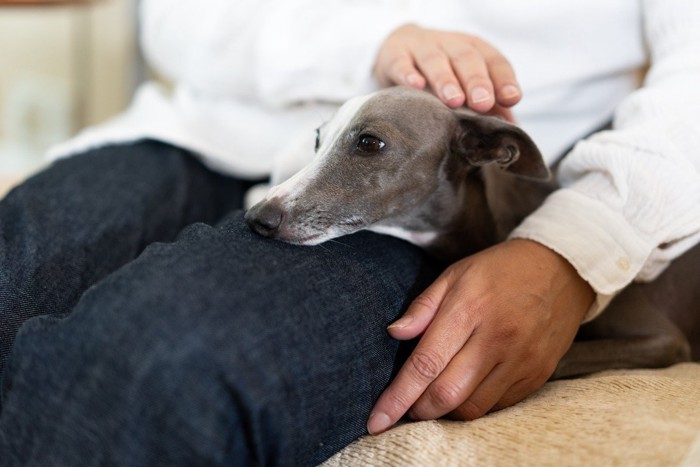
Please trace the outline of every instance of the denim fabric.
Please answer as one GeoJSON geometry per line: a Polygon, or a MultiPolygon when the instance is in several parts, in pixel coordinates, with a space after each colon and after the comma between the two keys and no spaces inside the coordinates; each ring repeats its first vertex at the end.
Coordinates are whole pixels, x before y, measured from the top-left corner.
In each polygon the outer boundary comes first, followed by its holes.
{"type": "Polygon", "coordinates": [[[58,162],[11,192],[0,203],[0,375],[19,325],[30,317],[42,314],[60,315],[69,312],[82,292],[108,274],[134,258],[151,242],[172,240],[183,227],[196,221],[215,222],[226,212],[240,203],[248,184],[213,174],[186,152],[158,142],[146,141],[138,144],[110,147],[58,162]]]}
{"type": "Polygon", "coordinates": [[[21,326],[3,379],[0,421],[0,465],[77,466],[316,465],[364,433],[370,408],[410,348],[388,338],[385,328],[439,271],[417,248],[398,239],[363,232],[315,247],[298,247],[258,237],[244,226],[241,211],[233,211],[217,222],[221,214],[240,202],[243,183],[210,173],[182,151],[154,142],[105,150],[100,163],[87,157],[62,162],[22,187],[0,205],[2,284],[0,295],[0,326],[11,336],[18,323],[41,313],[21,326]],[[71,186],[58,189],[64,177],[72,178],[71,186]],[[24,214],[22,209],[44,213],[44,217],[24,214]]]}

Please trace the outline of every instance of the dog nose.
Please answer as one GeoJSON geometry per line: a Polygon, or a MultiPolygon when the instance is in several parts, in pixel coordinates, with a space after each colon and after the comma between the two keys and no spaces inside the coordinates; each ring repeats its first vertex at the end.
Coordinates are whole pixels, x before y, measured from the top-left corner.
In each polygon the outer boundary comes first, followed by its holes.
{"type": "Polygon", "coordinates": [[[255,206],[248,211],[245,216],[245,220],[248,226],[255,232],[266,237],[274,237],[282,223],[284,218],[284,212],[279,204],[272,202],[264,202],[255,206]]]}

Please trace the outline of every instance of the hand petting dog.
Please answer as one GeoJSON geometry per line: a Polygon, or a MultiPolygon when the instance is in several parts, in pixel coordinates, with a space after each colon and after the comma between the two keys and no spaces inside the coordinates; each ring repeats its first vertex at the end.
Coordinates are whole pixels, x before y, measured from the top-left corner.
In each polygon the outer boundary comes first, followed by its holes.
{"type": "Polygon", "coordinates": [[[509,108],[521,101],[522,94],[513,69],[508,60],[494,47],[477,37],[461,33],[445,32],[421,28],[413,25],[405,25],[396,29],[385,41],[378,54],[374,72],[381,86],[405,85],[423,90],[428,85],[448,107],[456,108],[465,105],[477,112],[498,115],[513,123],[513,118],[509,108]]]}

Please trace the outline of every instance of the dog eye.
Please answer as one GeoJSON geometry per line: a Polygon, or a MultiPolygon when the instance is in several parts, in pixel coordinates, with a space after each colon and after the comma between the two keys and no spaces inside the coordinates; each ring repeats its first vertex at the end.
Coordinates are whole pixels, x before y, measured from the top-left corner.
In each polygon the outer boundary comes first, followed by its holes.
{"type": "Polygon", "coordinates": [[[377,152],[385,147],[385,143],[378,138],[371,135],[365,135],[360,136],[356,147],[360,152],[368,154],[372,154],[377,152]]]}
{"type": "Polygon", "coordinates": [[[320,129],[317,128],[315,131],[316,132],[315,145],[314,151],[317,152],[320,146],[320,129]]]}

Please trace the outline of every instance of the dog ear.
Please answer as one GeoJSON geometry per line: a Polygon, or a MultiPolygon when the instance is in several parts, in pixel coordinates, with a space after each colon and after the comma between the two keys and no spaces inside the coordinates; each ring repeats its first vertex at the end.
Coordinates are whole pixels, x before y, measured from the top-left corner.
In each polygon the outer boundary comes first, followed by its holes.
{"type": "Polygon", "coordinates": [[[481,115],[466,109],[460,109],[454,111],[459,123],[452,145],[452,151],[474,166],[483,166],[491,163],[495,163],[508,172],[525,177],[545,180],[550,177],[550,173],[538,148],[529,136],[520,128],[496,117],[481,115]]]}

